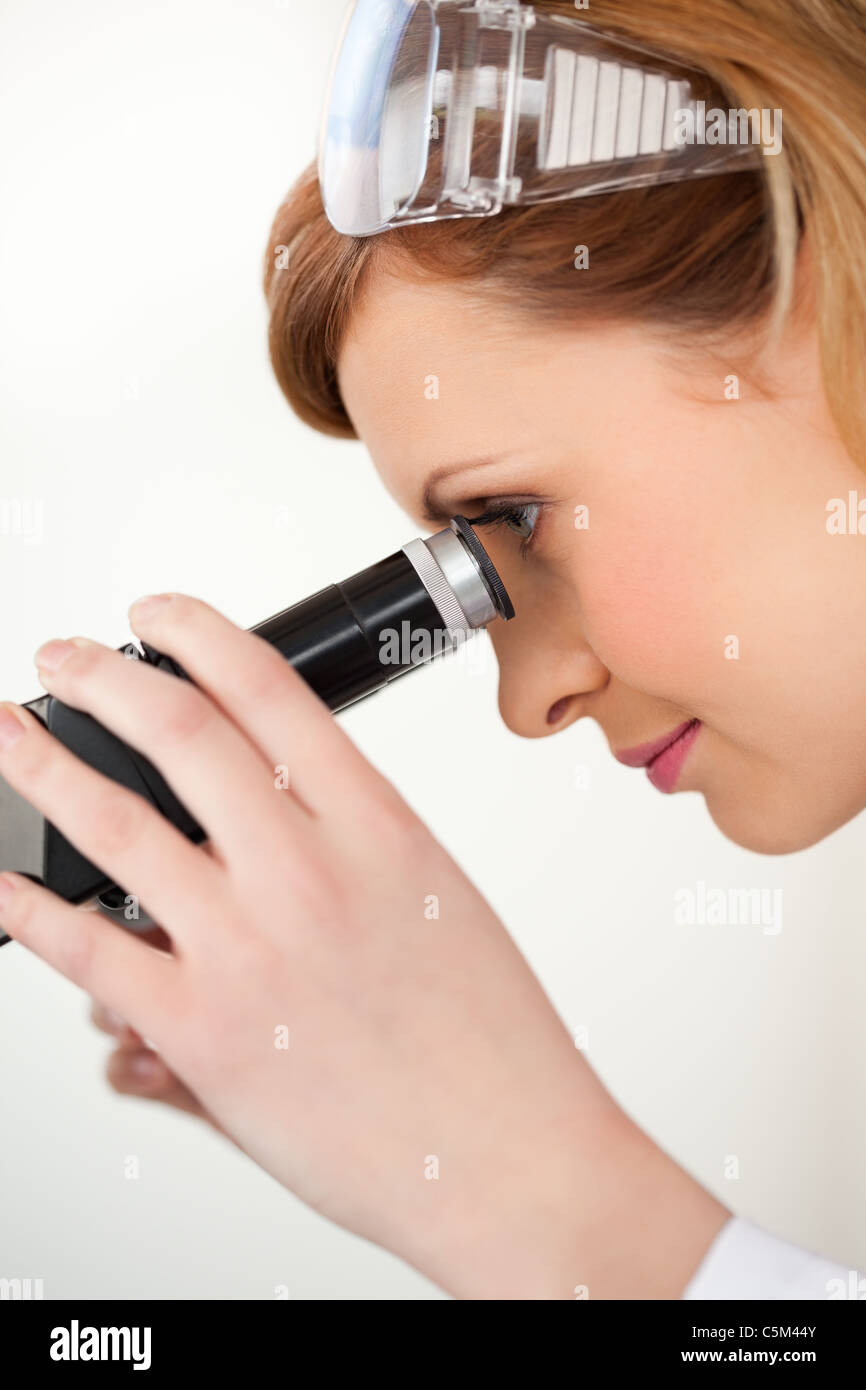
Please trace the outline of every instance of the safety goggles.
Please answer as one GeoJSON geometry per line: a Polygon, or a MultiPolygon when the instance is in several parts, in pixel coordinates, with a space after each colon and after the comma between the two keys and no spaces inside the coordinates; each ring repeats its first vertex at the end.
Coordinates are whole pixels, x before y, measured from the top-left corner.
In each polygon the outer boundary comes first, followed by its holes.
{"type": "Polygon", "coordinates": [[[574,19],[541,13],[517,0],[354,0],[345,22],[333,64],[320,141],[319,174],[325,210],[333,226],[344,234],[367,236],[410,223],[497,214],[506,205],[528,205],[755,167],[761,156],[740,122],[706,125],[706,110],[722,96],[707,76],[574,19]]]}

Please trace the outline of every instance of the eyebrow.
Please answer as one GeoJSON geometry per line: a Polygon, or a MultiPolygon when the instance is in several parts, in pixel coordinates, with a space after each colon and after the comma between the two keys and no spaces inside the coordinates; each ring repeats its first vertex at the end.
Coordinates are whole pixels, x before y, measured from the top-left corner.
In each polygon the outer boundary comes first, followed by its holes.
{"type": "Polygon", "coordinates": [[[437,520],[450,519],[452,512],[439,494],[439,484],[447,478],[465,473],[471,473],[483,468],[498,464],[501,460],[487,457],[475,460],[469,460],[451,465],[446,465],[434,471],[427,479],[422,496],[422,506],[427,517],[437,520]]]}

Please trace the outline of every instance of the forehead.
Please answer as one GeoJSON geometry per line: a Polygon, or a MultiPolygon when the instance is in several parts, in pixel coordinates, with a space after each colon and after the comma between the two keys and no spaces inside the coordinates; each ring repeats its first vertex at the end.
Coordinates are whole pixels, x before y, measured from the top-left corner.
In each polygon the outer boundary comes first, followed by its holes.
{"type": "Polygon", "coordinates": [[[339,356],[338,376],[343,402],[387,487],[401,502],[417,501],[422,483],[431,473],[459,461],[493,456],[511,460],[564,456],[611,430],[611,420],[623,421],[622,382],[629,379],[632,408],[658,398],[657,368],[639,331],[622,326],[533,319],[529,313],[510,311],[481,285],[465,286],[444,281],[406,277],[376,268],[354,313],[339,356]]]}
{"type": "Polygon", "coordinates": [[[505,309],[444,281],[414,282],[379,271],[356,310],[340,352],[338,378],[343,401],[358,433],[383,467],[393,451],[408,447],[427,456],[433,447],[447,455],[455,433],[462,453],[469,443],[467,432],[489,427],[490,417],[507,393],[519,366],[514,356],[515,324],[505,309]]]}

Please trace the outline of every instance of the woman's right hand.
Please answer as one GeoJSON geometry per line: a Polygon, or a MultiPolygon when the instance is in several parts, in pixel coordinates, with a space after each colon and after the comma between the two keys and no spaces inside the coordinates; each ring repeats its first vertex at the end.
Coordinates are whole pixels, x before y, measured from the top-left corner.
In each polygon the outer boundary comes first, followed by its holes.
{"type": "Polygon", "coordinates": [[[173,1090],[174,1102],[210,1111],[255,1162],[322,1215],[405,1259],[457,1298],[570,1298],[584,1288],[595,1298],[677,1298],[727,1213],[628,1119],[591,1070],[491,906],[399,794],[363,756],[299,677],[269,646],[197,601],[178,595],[134,630],[180,661],[195,687],[90,642],[45,650],[67,660],[39,672],[50,692],[99,719],[153,760],[208,831],[216,852],[207,857],[134,796],[66,753],[24,709],[10,714],[24,729],[0,751],[1,774],[115,881],[131,886],[172,942],[171,954],[69,905],[23,875],[6,874],[2,922],[8,932],[133,1026],[118,1039],[136,1050],[148,1038],[189,1090],[173,1090]]]}
{"type": "MultiPolygon", "coordinates": [[[[169,1067],[161,1055],[126,1020],[95,998],[90,999],[90,1019],[97,1029],[115,1039],[116,1045],[109,1055],[105,1069],[106,1078],[110,1086],[119,1094],[157,1101],[200,1118],[226,1137],[231,1138],[193,1092],[169,1067]]],[[[160,926],[153,926],[137,933],[138,937],[157,949],[172,953],[171,940],[160,926]]],[[[206,840],[201,847],[203,853],[213,858],[212,845],[206,840]]],[[[94,899],[81,910],[97,910],[94,899]]]]}

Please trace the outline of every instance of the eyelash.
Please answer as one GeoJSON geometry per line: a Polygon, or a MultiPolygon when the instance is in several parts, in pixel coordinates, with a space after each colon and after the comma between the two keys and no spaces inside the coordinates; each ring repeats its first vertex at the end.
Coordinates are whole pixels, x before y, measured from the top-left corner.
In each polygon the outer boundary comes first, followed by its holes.
{"type": "Polygon", "coordinates": [[[480,515],[466,518],[474,526],[498,526],[516,520],[525,522],[527,512],[534,511],[535,515],[532,519],[532,531],[529,537],[522,539],[520,547],[521,558],[525,559],[536,536],[541,508],[539,503],[515,503],[504,500],[490,503],[480,515]]]}

